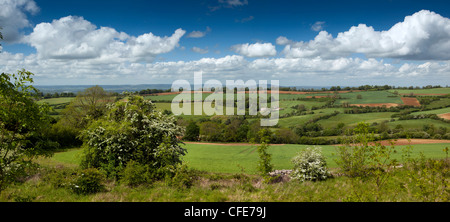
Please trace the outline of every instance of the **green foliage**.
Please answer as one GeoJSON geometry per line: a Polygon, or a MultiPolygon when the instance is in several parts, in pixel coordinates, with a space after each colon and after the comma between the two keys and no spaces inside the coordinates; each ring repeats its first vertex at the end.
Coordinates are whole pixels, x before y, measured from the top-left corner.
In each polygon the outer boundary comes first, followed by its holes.
{"type": "Polygon", "coordinates": [[[27,167],[31,165],[31,159],[39,155],[50,155],[49,150],[57,147],[57,144],[50,141],[47,136],[50,120],[47,114],[49,110],[48,106],[35,104],[34,100],[37,90],[30,84],[33,83],[32,73],[21,69],[17,74],[10,74],[2,73],[0,76],[0,191],[22,174],[27,167]]]}
{"type": "Polygon", "coordinates": [[[152,182],[149,166],[140,164],[134,160],[130,160],[127,164],[125,168],[120,172],[120,182],[125,185],[133,187],[144,184],[148,184],[152,182]]]}
{"type": "Polygon", "coordinates": [[[317,181],[324,180],[328,179],[331,175],[327,168],[327,164],[320,147],[309,147],[300,152],[297,156],[292,159],[292,163],[294,164],[293,172],[290,175],[292,179],[302,181],[300,182],[309,181],[317,181]]]}
{"type": "Polygon", "coordinates": [[[105,190],[104,183],[107,181],[103,173],[97,169],[93,168],[84,169],[68,168],[60,168],[53,168],[47,169],[42,172],[42,181],[48,184],[57,189],[60,188],[69,190],[77,194],[85,195],[100,192],[105,190]]]}
{"type": "Polygon", "coordinates": [[[82,160],[81,166],[84,168],[98,168],[103,169],[108,177],[119,178],[118,173],[124,169],[129,161],[133,160],[142,165],[148,165],[151,169],[158,170],[177,165],[182,162],[181,158],[187,151],[179,145],[180,142],[177,137],[182,135],[183,129],[176,125],[176,121],[173,116],[168,116],[154,110],[153,103],[138,96],[131,96],[127,102],[117,102],[108,107],[108,110],[104,117],[92,122],[88,128],[82,132],[84,154],[82,160]]]}
{"type": "Polygon", "coordinates": [[[169,186],[175,187],[179,189],[187,189],[192,187],[194,183],[194,182],[198,177],[198,171],[191,169],[188,168],[187,165],[183,164],[176,167],[175,171],[173,171],[173,175],[172,177],[168,177],[167,176],[166,181],[169,186]]]}
{"type": "Polygon", "coordinates": [[[259,156],[258,166],[257,167],[259,174],[263,177],[266,182],[270,182],[270,178],[269,173],[273,171],[274,166],[271,162],[272,158],[272,155],[268,153],[269,144],[268,144],[270,140],[269,139],[270,131],[267,129],[263,129],[258,132],[260,136],[261,140],[261,144],[257,147],[257,151],[259,156]]]}
{"type": "Polygon", "coordinates": [[[193,121],[190,121],[186,128],[186,132],[183,138],[184,140],[191,141],[198,141],[199,137],[200,129],[198,125],[193,121]]]}
{"type": "Polygon", "coordinates": [[[87,169],[81,170],[74,178],[71,184],[70,183],[70,188],[74,193],[83,195],[96,193],[104,190],[105,188],[103,183],[105,182],[105,178],[103,174],[97,169],[93,168],[89,168],[87,169]]]}
{"type": "Polygon", "coordinates": [[[425,202],[448,202],[450,199],[450,182],[448,178],[450,174],[450,163],[448,159],[448,148],[444,148],[444,152],[446,152],[447,158],[438,160],[425,158],[423,154],[417,158],[409,158],[405,165],[405,169],[407,170],[407,174],[410,179],[410,183],[406,186],[407,190],[413,194],[417,198],[425,202]]]}
{"type": "MultiPolygon", "coordinates": [[[[61,113],[61,117],[54,129],[56,131],[54,135],[59,135],[58,131],[63,132],[62,136],[64,137],[70,134],[78,134],[80,131],[85,129],[91,122],[96,120],[103,116],[107,110],[107,104],[114,102],[114,99],[111,93],[105,91],[102,87],[98,86],[94,86],[86,89],[78,94],[66,107],[61,113]]],[[[74,136],[72,139],[76,139],[74,136]]]]}
{"type": "MultiPolygon", "coordinates": [[[[353,135],[345,140],[345,144],[337,147],[337,157],[336,162],[339,166],[341,171],[346,175],[352,177],[364,177],[371,174],[380,175],[383,168],[392,166],[396,164],[396,160],[391,158],[391,155],[396,152],[392,143],[391,146],[385,146],[378,142],[374,142],[375,137],[373,132],[369,133],[370,125],[361,121],[353,131],[353,135]]],[[[382,180],[377,183],[382,183],[382,180]]]]}

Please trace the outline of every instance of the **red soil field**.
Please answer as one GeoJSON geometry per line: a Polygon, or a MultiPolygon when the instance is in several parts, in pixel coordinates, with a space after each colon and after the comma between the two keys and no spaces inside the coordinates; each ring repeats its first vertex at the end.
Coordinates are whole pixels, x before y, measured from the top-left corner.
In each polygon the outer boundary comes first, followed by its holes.
{"type": "Polygon", "coordinates": [[[420,106],[420,102],[415,98],[411,97],[401,97],[402,101],[403,101],[404,105],[415,106],[420,106]]]}
{"type": "Polygon", "coordinates": [[[441,118],[450,120],[450,113],[447,113],[443,114],[439,114],[438,116],[441,118]]]}

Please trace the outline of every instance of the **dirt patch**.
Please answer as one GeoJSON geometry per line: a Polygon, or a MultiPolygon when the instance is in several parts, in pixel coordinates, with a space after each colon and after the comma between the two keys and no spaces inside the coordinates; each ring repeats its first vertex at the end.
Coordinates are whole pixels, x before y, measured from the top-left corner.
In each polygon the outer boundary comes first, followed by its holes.
{"type": "MultiPolygon", "coordinates": [[[[208,145],[212,145],[229,146],[256,146],[261,144],[242,143],[217,143],[199,142],[184,142],[184,143],[189,144],[193,144],[208,145]]],[[[284,144],[268,144],[271,146],[282,146],[286,144],[284,144]]]]}
{"type": "Polygon", "coordinates": [[[446,113],[442,114],[437,115],[441,118],[450,120],[450,113],[446,113]]]}
{"type": "Polygon", "coordinates": [[[413,106],[420,106],[420,102],[415,98],[411,97],[401,97],[402,101],[403,101],[404,105],[413,106]]]}
{"type": "Polygon", "coordinates": [[[399,104],[393,103],[373,103],[369,104],[350,104],[350,106],[367,107],[365,106],[372,107],[379,107],[386,106],[387,108],[399,106],[399,104]]]}

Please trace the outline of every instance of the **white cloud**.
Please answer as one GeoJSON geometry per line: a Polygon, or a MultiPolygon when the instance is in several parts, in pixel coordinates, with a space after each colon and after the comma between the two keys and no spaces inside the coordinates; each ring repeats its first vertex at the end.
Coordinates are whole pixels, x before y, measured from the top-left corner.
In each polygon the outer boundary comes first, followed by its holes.
{"type": "Polygon", "coordinates": [[[379,58],[384,57],[405,59],[412,60],[450,60],[450,20],[433,12],[422,10],[410,16],[405,17],[404,21],[396,24],[387,31],[375,31],[374,28],[363,24],[351,27],[348,31],[339,33],[335,39],[327,31],[322,31],[312,40],[308,42],[295,42],[282,36],[277,39],[277,44],[286,45],[283,53],[288,57],[299,58],[320,56],[324,58],[334,58],[344,56],[349,56],[354,53],[362,53],[371,58],[379,58]]]}
{"type": "Polygon", "coordinates": [[[241,19],[235,19],[235,22],[241,23],[245,23],[250,21],[254,19],[254,16],[248,16],[250,17],[246,17],[241,19]]]}
{"type": "MultiPolygon", "coordinates": [[[[109,27],[98,27],[81,17],[69,16],[46,23],[37,24],[31,33],[23,39],[36,49],[36,54],[25,55],[6,52],[0,53],[0,72],[14,73],[20,68],[24,68],[36,74],[35,79],[36,84],[119,84],[168,83],[176,79],[192,79],[194,71],[203,71],[205,78],[224,79],[278,79],[282,85],[352,85],[368,84],[411,85],[438,84],[445,85],[450,73],[450,61],[428,61],[404,62],[393,64],[377,58],[382,56],[405,59],[421,59],[439,60],[447,58],[449,34],[448,19],[427,11],[422,11],[410,16],[387,31],[375,31],[372,27],[362,24],[339,34],[335,37],[325,31],[320,31],[311,41],[297,42],[282,36],[276,39],[276,44],[284,46],[284,57],[276,59],[277,51],[272,43],[239,44],[231,47],[238,55],[229,55],[218,58],[206,58],[190,61],[160,61],[153,59],[158,55],[172,51],[177,47],[185,31],[177,28],[171,36],[156,36],[152,32],[134,37],[109,27]],[[349,57],[354,53],[364,53],[368,59],[349,57]]],[[[192,51],[202,53],[209,49],[193,47],[192,51]]]]}
{"type": "Polygon", "coordinates": [[[33,0],[0,0],[0,27],[2,27],[2,32],[5,42],[16,42],[20,40],[22,35],[20,30],[31,26],[31,24],[27,17],[27,14],[33,14],[38,13],[40,9],[33,0]]]}
{"type": "Polygon", "coordinates": [[[241,44],[232,46],[232,48],[235,52],[245,56],[248,57],[260,57],[275,56],[276,54],[276,50],[275,46],[270,43],[259,43],[251,44],[245,43],[247,44],[241,44]]]}
{"type": "Polygon", "coordinates": [[[208,53],[208,49],[204,49],[197,47],[193,47],[191,50],[194,52],[202,54],[204,54],[208,53]]]}
{"type": "Polygon", "coordinates": [[[135,37],[108,27],[102,27],[98,28],[88,21],[81,17],[68,16],[53,21],[50,23],[40,23],[34,28],[32,33],[24,37],[24,41],[36,48],[38,56],[45,59],[91,59],[106,60],[110,62],[115,62],[124,60],[152,60],[156,55],[169,52],[177,46],[180,39],[186,32],[181,29],[177,29],[171,37],[161,37],[148,33],[135,37]]]}
{"type": "Polygon", "coordinates": [[[219,0],[219,3],[221,3],[225,4],[229,6],[241,6],[246,5],[248,4],[248,0],[241,0],[243,1],[239,0],[219,0]]]}
{"type": "Polygon", "coordinates": [[[322,21],[318,21],[314,23],[311,27],[312,30],[315,31],[321,31],[323,29],[323,25],[326,23],[322,21]]]}
{"type": "Polygon", "coordinates": [[[208,33],[211,31],[210,27],[207,27],[205,31],[193,31],[188,34],[187,37],[192,38],[199,38],[203,37],[208,33]]]}

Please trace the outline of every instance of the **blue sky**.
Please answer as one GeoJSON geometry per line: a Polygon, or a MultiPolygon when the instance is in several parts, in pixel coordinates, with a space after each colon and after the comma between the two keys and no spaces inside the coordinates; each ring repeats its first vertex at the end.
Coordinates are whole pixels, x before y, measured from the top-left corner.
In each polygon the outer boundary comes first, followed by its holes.
{"type": "Polygon", "coordinates": [[[171,83],[175,80],[192,78],[194,71],[203,71],[205,78],[218,79],[279,79],[281,85],[354,85],[371,84],[408,85],[449,84],[450,74],[450,58],[445,55],[450,46],[450,3],[446,1],[401,1],[395,0],[361,1],[213,0],[177,1],[173,0],[159,1],[131,0],[127,1],[105,0],[94,1],[0,0],[0,24],[4,38],[0,60],[0,72],[13,72],[18,69],[25,68],[36,74],[35,79],[36,84],[120,84],[171,83]]]}

